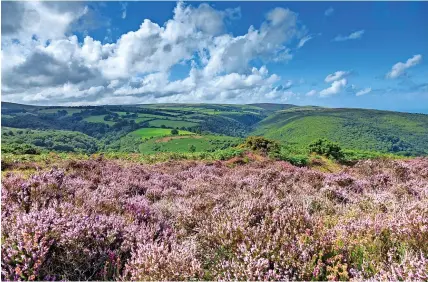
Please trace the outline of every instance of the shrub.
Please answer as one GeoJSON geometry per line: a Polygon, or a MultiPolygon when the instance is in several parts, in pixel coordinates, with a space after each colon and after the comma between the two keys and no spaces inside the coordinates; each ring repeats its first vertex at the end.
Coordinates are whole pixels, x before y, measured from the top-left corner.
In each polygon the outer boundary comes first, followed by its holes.
{"type": "Polygon", "coordinates": [[[337,160],[341,160],[344,156],[341,148],[338,143],[332,142],[326,139],[318,139],[309,145],[309,151],[315,153],[329,157],[337,160]]]}
{"type": "Polygon", "coordinates": [[[171,131],[171,135],[178,135],[179,133],[180,132],[176,129],[172,129],[171,131]]]}
{"type": "Polygon", "coordinates": [[[277,142],[263,137],[257,136],[251,136],[246,139],[244,143],[240,145],[240,147],[247,148],[254,151],[259,151],[265,153],[272,153],[277,152],[280,150],[280,146],[277,142]]]}
{"type": "Polygon", "coordinates": [[[307,155],[284,155],[286,156],[281,156],[281,160],[287,161],[296,166],[302,167],[307,165],[309,161],[309,159],[307,155]]]}
{"type": "MultiPolygon", "coordinates": [[[[161,154],[152,157],[169,162],[147,165],[107,159],[96,156],[90,159],[64,160],[60,154],[44,155],[44,167],[22,175],[18,170],[7,171],[2,177],[1,224],[2,280],[218,280],[405,280],[426,281],[428,270],[428,159],[398,160],[368,160],[360,162],[337,173],[323,173],[307,168],[299,168],[283,162],[256,161],[231,167],[227,162],[173,161],[185,158],[192,160],[204,157],[212,160],[237,155],[243,152],[237,148],[213,153],[161,154]]],[[[284,157],[293,158],[293,154],[283,149],[284,157]]],[[[37,156],[27,156],[30,161],[37,156]]]]}

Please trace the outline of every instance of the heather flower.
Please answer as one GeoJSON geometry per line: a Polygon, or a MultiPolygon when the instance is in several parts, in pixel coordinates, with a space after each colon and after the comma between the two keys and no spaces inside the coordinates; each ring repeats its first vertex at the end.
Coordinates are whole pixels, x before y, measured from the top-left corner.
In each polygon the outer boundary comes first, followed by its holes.
{"type": "Polygon", "coordinates": [[[69,161],[24,175],[7,172],[2,179],[2,279],[9,280],[298,280],[364,280],[368,279],[409,280],[426,280],[428,271],[428,159],[420,158],[406,161],[378,160],[362,161],[337,173],[323,173],[307,168],[299,168],[284,162],[258,161],[232,167],[226,162],[207,163],[191,161],[174,161],[152,165],[143,165],[121,161],[95,160],[69,161]]]}

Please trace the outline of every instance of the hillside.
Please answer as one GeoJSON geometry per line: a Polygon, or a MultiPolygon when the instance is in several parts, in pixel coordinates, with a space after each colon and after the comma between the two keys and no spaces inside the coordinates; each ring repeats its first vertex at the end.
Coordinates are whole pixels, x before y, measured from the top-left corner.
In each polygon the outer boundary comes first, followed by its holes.
{"type": "Polygon", "coordinates": [[[2,152],[18,154],[28,154],[40,152],[47,152],[51,151],[60,152],[68,152],[85,153],[90,154],[99,151],[98,142],[96,139],[80,132],[57,130],[38,130],[24,129],[26,130],[3,127],[2,130],[2,152]]]}
{"type": "Polygon", "coordinates": [[[341,108],[333,109],[314,107],[296,107],[285,110],[279,111],[258,123],[255,130],[250,133],[278,140],[284,143],[293,144],[304,146],[319,138],[326,138],[339,143],[343,148],[398,153],[406,155],[428,155],[428,115],[361,109],[345,109],[341,108]]]}
{"type": "MultiPolygon", "coordinates": [[[[57,107],[29,106],[2,102],[2,127],[56,132],[61,131],[78,132],[84,135],[75,135],[79,144],[82,138],[92,138],[98,142],[97,151],[136,152],[145,153],[158,152],[210,151],[236,145],[236,140],[251,135],[258,135],[277,140],[284,144],[291,145],[297,148],[306,148],[309,143],[319,138],[326,138],[339,143],[342,148],[381,152],[412,156],[428,155],[428,115],[358,109],[333,109],[317,107],[303,107],[286,104],[273,104],[265,103],[246,105],[214,104],[163,104],[57,107]],[[157,140],[170,136],[173,128],[187,134],[196,134],[191,138],[184,138],[166,142],[157,140]],[[204,145],[202,140],[209,140],[210,145],[204,145]],[[140,132],[145,134],[135,134],[131,132],[140,132]],[[237,139],[229,139],[225,137],[234,137],[237,139]]],[[[4,148],[23,147],[17,143],[17,139],[4,136],[2,143],[4,148]]],[[[34,145],[30,135],[19,142],[34,145]]],[[[82,151],[92,152],[94,147],[90,145],[82,151]]],[[[41,148],[52,149],[49,145],[41,148]]],[[[89,144],[94,140],[82,143],[89,144]]],[[[72,133],[69,138],[73,139],[72,133]]]]}

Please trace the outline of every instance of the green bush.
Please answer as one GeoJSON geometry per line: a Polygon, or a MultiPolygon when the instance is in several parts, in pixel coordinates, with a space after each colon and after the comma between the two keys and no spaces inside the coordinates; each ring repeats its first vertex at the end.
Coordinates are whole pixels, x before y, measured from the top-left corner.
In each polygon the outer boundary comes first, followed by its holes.
{"type": "Polygon", "coordinates": [[[303,166],[307,166],[309,159],[307,155],[291,155],[287,156],[284,156],[282,160],[287,161],[296,166],[303,167],[303,166]]]}
{"type": "Polygon", "coordinates": [[[326,139],[318,139],[309,145],[309,150],[310,152],[325,156],[332,158],[336,160],[342,160],[344,156],[341,148],[338,143],[333,142],[326,139]]]}
{"type": "Polygon", "coordinates": [[[254,151],[259,151],[264,153],[275,154],[280,151],[280,146],[278,142],[263,137],[257,136],[251,136],[246,139],[244,143],[239,146],[241,147],[250,149],[254,151]]]}

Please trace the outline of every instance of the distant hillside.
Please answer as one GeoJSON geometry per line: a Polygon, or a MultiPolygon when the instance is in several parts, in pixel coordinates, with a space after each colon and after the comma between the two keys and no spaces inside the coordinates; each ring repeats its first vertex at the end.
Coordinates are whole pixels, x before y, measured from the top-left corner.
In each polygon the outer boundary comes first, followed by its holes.
{"type": "Polygon", "coordinates": [[[1,138],[2,148],[2,152],[19,154],[20,153],[26,153],[46,151],[71,152],[92,153],[97,152],[99,148],[97,140],[80,132],[57,130],[42,130],[20,129],[2,127],[1,138]]]}
{"type": "Polygon", "coordinates": [[[285,143],[290,143],[304,146],[318,138],[326,138],[338,142],[345,148],[397,153],[407,155],[428,155],[428,115],[404,113],[385,111],[358,109],[333,109],[313,107],[297,107],[277,112],[258,123],[256,128],[252,133],[281,141],[285,143]]]}
{"type": "MultiPolygon", "coordinates": [[[[167,136],[174,128],[202,135],[221,135],[241,138],[250,135],[260,135],[304,148],[315,139],[326,138],[340,143],[343,148],[392,153],[413,156],[428,155],[428,115],[358,109],[333,109],[318,107],[306,107],[284,104],[261,103],[244,105],[228,104],[164,104],[55,107],[29,106],[2,102],[2,112],[1,119],[3,127],[49,131],[59,131],[80,132],[84,135],[76,135],[76,144],[86,144],[76,146],[92,152],[94,148],[92,139],[84,139],[91,136],[100,142],[99,149],[112,148],[122,151],[134,151],[138,148],[153,148],[140,144],[155,142],[132,138],[128,134],[139,129],[161,129],[167,136]]],[[[178,150],[197,144],[196,149],[199,150],[199,140],[176,140],[167,144],[162,144],[165,149],[178,150]],[[186,141],[186,146],[182,145],[186,141]]],[[[31,138],[5,137],[2,143],[3,147],[18,141],[33,146],[33,137],[40,137],[43,133],[37,132],[31,138]]],[[[54,148],[49,145],[39,147],[55,150],[63,148],[61,144],[54,148]]],[[[210,149],[224,146],[220,145],[200,147],[210,149]]],[[[65,140],[61,135],[55,144],[65,140]]],[[[162,138],[166,136],[145,136],[155,138],[162,138]]],[[[154,130],[148,132],[159,132],[154,130]]]]}

